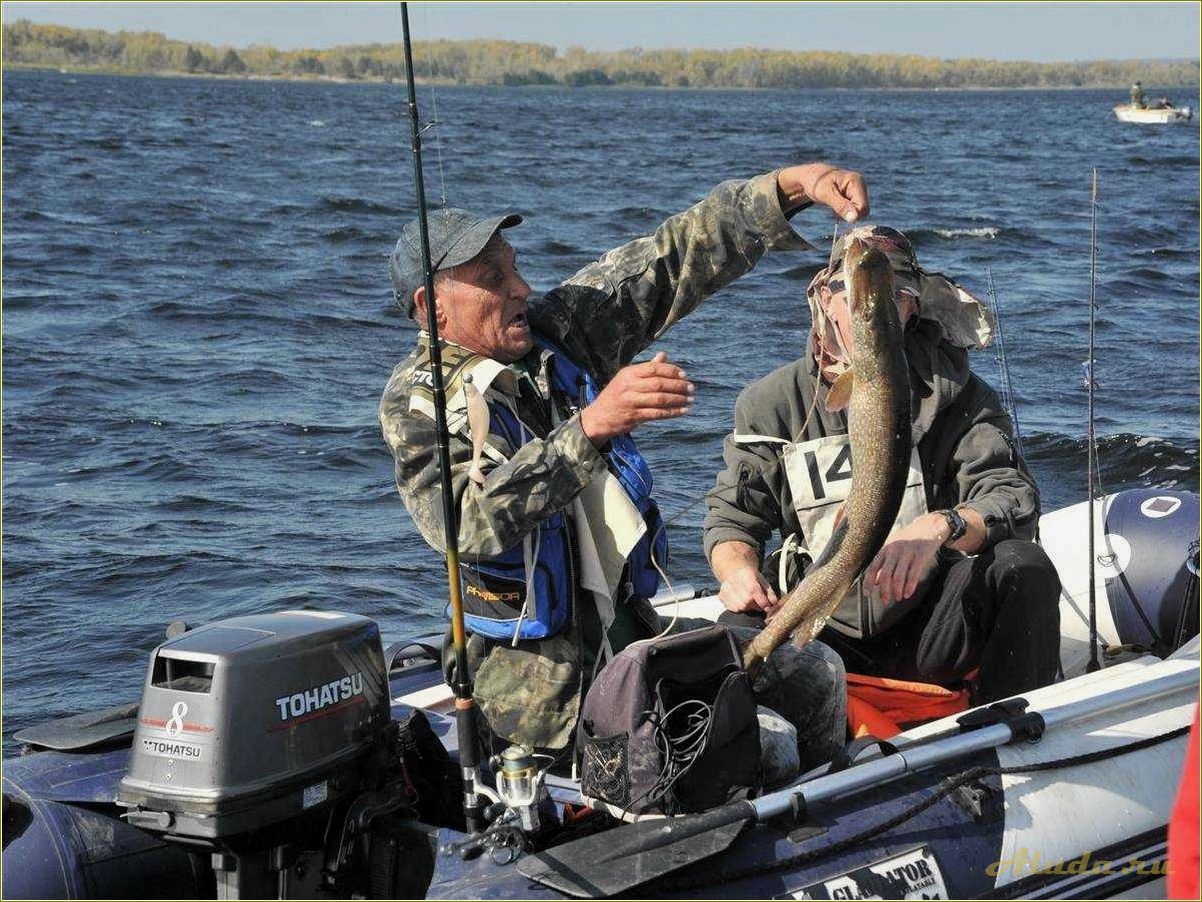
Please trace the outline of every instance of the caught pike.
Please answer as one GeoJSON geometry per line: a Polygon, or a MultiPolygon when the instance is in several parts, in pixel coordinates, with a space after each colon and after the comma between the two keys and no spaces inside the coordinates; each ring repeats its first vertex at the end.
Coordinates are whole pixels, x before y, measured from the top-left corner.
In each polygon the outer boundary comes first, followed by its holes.
{"type": "Polygon", "coordinates": [[[851,368],[838,378],[828,394],[828,409],[848,408],[848,427],[852,464],[852,482],[843,510],[844,515],[824,550],[808,569],[801,583],[785,596],[776,615],[744,650],[744,666],[753,673],[770,653],[793,634],[799,646],[808,643],[821,631],[838,605],[880,549],[896,520],[905,486],[911,452],[911,424],[909,378],[898,311],[893,298],[893,269],[884,253],[855,238],[845,252],[843,267],[851,314],[852,331],[851,368]]]}

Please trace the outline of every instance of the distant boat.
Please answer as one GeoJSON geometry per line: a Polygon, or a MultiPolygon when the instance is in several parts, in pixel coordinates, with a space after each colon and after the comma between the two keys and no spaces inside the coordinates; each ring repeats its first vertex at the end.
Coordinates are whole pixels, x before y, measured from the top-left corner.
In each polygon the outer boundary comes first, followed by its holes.
{"type": "Polygon", "coordinates": [[[1181,121],[1189,121],[1192,117],[1192,108],[1186,107],[1139,108],[1128,104],[1113,107],[1116,117],[1123,122],[1150,124],[1163,124],[1181,121]]]}

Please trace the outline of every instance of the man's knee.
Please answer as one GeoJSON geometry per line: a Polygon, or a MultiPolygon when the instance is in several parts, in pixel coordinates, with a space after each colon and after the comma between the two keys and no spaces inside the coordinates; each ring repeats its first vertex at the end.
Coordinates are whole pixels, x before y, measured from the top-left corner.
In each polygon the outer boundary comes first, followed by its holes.
{"type": "Polygon", "coordinates": [[[1005,540],[994,547],[991,568],[992,582],[999,593],[1005,597],[1007,606],[1020,605],[1031,615],[1036,616],[1058,610],[1061,583],[1056,568],[1042,547],[1033,542],[1021,540],[1005,540]]]}
{"type": "MultiPolygon", "coordinates": [[[[829,646],[817,639],[806,644],[804,648],[798,650],[801,656],[807,659],[809,667],[826,673],[829,682],[838,687],[844,687],[846,675],[844,663],[840,655],[829,646]]],[[[797,647],[790,645],[791,649],[797,647]]]]}
{"type": "Polygon", "coordinates": [[[994,567],[1002,568],[1006,573],[1012,573],[1018,578],[1028,579],[1036,577],[1053,581],[1059,590],[1059,577],[1054,565],[1042,547],[1033,541],[1017,539],[1007,539],[998,543],[992,548],[994,567]]]}
{"type": "MultiPolygon", "coordinates": [[[[819,690],[824,694],[835,688],[842,690],[845,680],[845,671],[843,662],[839,655],[821,641],[813,640],[800,649],[791,642],[785,642],[772,653],[761,670],[761,674],[775,683],[788,684],[792,691],[802,692],[819,690]]],[[[746,636],[750,631],[734,629],[736,636],[742,633],[746,636]]]]}
{"type": "Polygon", "coordinates": [[[740,612],[724,611],[718,618],[717,622],[728,626],[759,631],[763,629],[766,621],[765,616],[762,612],[740,612]]]}
{"type": "Polygon", "coordinates": [[[830,759],[842,745],[846,727],[846,693],[845,672],[842,660],[832,649],[819,641],[812,641],[800,649],[791,643],[784,643],[769,656],[755,682],[754,688],[759,702],[784,717],[797,729],[798,751],[803,772],[830,759]]]}

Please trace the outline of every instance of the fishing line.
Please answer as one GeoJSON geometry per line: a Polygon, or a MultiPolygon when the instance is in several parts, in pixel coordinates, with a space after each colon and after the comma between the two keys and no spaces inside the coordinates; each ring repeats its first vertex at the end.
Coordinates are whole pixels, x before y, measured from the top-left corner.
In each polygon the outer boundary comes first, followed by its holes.
{"type": "MultiPolygon", "coordinates": [[[[434,78],[434,60],[432,51],[427,50],[427,71],[430,82],[430,94],[433,119],[426,124],[426,129],[432,129],[434,134],[437,166],[439,174],[441,208],[445,209],[448,204],[445,175],[443,163],[441,133],[441,121],[439,117],[434,78]]],[[[423,22],[423,28],[426,34],[430,34],[427,5],[423,4],[422,10],[423,22]]]]}
{"type": "Polygon", "coordinates": [[[1020,457],[1025,457],[1019,420],[1006,353],[1002,317],[991,268],[986,266],[988,296],[993,310],[996,326],[995,357],[1001,388],[1000,394],[1004,410],[1010,415],[1014,428],[1016,446],[1020,457]]]}
{"type": "MultiPolygon", "coordinates": [[[[707,495],[703,494],[668,518],[663,520],[653,537],[651,543],[652,547],[661,534],[671,525],[705,501],[707,495]]],[[[821,381],[821,373],[819,373],[814,392],[803,424],[790,441],[795,444],[804,437],[816,409],[821,381]]],[[[835,220],[827,269],[828,274],[833,271],[836,252],[838,247],[840,222],[835,220]]],[[[771,475],[784,461],[783,456],[779,456],[760,471],[763,478],[771,475]]],[[[670,593],[674,592],[666,574],[655,559],[654,550],[651,557],[653,565],[667,586],[670,593]]],[[[660,638],[668,633],[679,616],[674,613],[672,620],[667,628],[656,638],[660,638]]],[[[822,324],[811,324],[815,328],[825,328],[824,316],[822,324]]],[[[822,316],[821,304],[818,304],[819,315],[822,316]]],[[[677,598],[675,605],[679,606],[681,599],[677,598]]]]}
{"type": "MultiPolygon", "coordinates": [[[[429,95],[431,104],[432,118],[423,123],[422,132],[432,132],[434,143],[440,193],[440,207],[445,210],[448,205],[447,186],[443,158],[441,134],[441,120],[439,116],[435,82],[434,57],[427,40],[426,62],[425,66],[429,83],[429,95]]],[[[454,274],[455,266],[435,273],[437,281],[442,281],[449,288],[458,283],[454,274]]],[[[424,3],[421,8],[422,24],[425,33],[429,35],[429,13],[427,7],[424,3]]],[[[475,566],[479,566],[482,556],[478,552],[470,555],[475,566]]],[[[440,338],[440,347],[446,347],[447,341],[440,338]]]]}

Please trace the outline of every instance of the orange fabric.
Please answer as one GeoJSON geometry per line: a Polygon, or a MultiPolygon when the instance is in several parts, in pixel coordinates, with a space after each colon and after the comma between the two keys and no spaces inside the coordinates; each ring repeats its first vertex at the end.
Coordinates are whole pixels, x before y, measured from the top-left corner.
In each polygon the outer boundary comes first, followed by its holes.
{"type": "Polygon", "coordinates": [[[849,673],[846,675],[847,687],[847,713],[849,730],[853,739],[870,734],[876,737],[886,739],[898,734],[905,725],[932,720],[967,710],[969,706],[969,694],[967,689],[953,690],[936,685],[849,673]]]}
{"type": "Polygon", "coordinates": [[[1198,899],[1200,888],[1200,794],[1199,771],[1200,764],[1199,725],[1199,712],[1196,706],[1194,720],[1189,736],[1181,783],[1168,828],[1168,849],[1169,871],[1167,877],[1168,897],[1176,899],[1198,899]]]}

